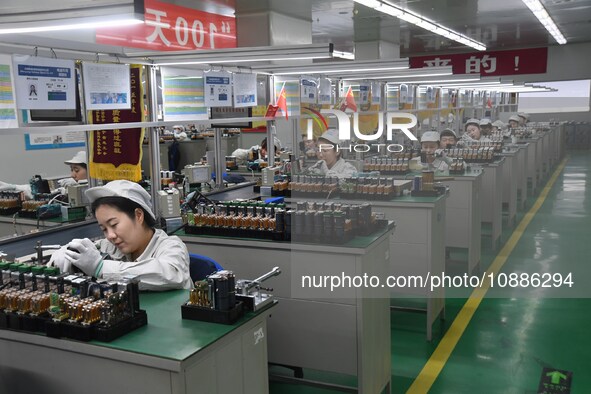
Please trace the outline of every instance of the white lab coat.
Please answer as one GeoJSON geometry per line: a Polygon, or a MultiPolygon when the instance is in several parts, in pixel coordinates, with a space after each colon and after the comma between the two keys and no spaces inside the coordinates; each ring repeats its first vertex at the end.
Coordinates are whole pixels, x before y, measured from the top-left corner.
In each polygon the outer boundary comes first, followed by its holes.
{"type": "Polygon", "coordinates": [[[311,167],[309,173],[316,174],[316,175],[333,176],[340,178],[346,178],[354,176],[358,173],[357,169],[351,164],[347,162],[342,158],[339,158],[332,168],[329,169],[324,160],[320,160],[311,167]]]}
{"type": "Polygon", "coordinates": [[[103,260],[102,277],[106,279],[120,277],[126,275],[138,276],[140,280],[139,289],[145,290],[189,289],[193,287],[189,267],[189,255],[185,244],[176,236],[168,236],[162,229],[157,229],[145,250],[135,261],[131,261],[131,256],[123,254],[116,246],[106,239],[100,240],[97,244],[101,253],[107,254],[112,258],[103,260]]]}
{"type": "Polygon", "coordinates": [[[242,164],[246,164],[248,160],[248,156],[250,151],[257,151],[261,148],[260,147],[259,145],[255,145],[248,149],[239,148],[237,149],[232,152],[232,156],[236,156],[237,163],[242,164]]]}

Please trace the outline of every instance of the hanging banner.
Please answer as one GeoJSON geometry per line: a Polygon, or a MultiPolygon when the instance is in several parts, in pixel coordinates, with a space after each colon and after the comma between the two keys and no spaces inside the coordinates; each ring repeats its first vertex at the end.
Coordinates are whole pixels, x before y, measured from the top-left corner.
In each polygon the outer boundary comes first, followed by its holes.
{"type": "Polygon", "coordinates": [[[532,49],[524,49],[504,51],[476,52],[460,54],[423,56],[411,57],[409,62],[411,68],[417,68],[443,66],[452,66],[453,74],[480,74],[482,77],[487,76],[494,76],[527,74],[546,73],[547,63],[547,48],[534,48],[532,49]]]}
{"type": "Polygon", "coordinates": [[[130,80],[129,65],[123,64],[104,64],[98,63],[82,62],[86,110],[93,110],[116,109],[129,109],[131,106],[130,93],[130,80]]]}
{"type": "Polygon", "coordinates": [[[309,76],[305,76],[301,78],[300,95],[300,99],[301,103],[310,103],[314,104],[317,102],[318,86],[318,82],[316,78],[309,76]]]}
{"type": "Polygon", "coordinates": [[[208,107],[219,107],[232,106],[232,73],[225,71],[213,71],[204,73],[205,81],[205,105],[208,107]]]}
{"type": "Polygon", "coordinates": [[[204,91],[203,72],[200,70],[195,70],[179,69],[167,67],[161,67],[162,82],[163,102],[163,119],[166,121],[183,121],[199,119],[208,119],[208,115],[204,100],[204,91]]]}
{"type": "Polygon", "coordinates": [[[13,65],[16,75],[15,84],[18,109],[76,109],[76,96],[75,92],[76,76],[74,65],[74,61],[23,55],[13,55],[13,65]]]}
{"type": "Polygon", "coordinates": [[[234,102],[234,107],[238,108],[243,107],[253,107],[257,105],[257,78],[256,74],[236,73],[233,76],[234,102]]]}
{"type": "MultiPolygon", "coordinates": [[[[145,13],[144,11],[145,23],[124,27],[97,28],[95,35],[96,43],[114,45],[118,47],[132,47],[163,51],[200,50],[222,48],[233,48],[237,47],[236,38],[236,22],[233,7],[223,7],[224,14],[212,13],[153,0],[144,0],[145,13]]],[[[207,4],[208,9],[215,8],[215,4],[207,4]]]]}
{"type": "Polygon", "coordinates": [[[319,81],[318,104],[331,104],[332,102],[332,88],[330,80],[326,78],[320,78],[319,81]]]}
{"type": "MultiPolygon", "coordinates": [[[[141,166],[143,129],[139,128],[130,129],[100,130],[91,132],[91,144],[90,175],[94,178],[105,180],[111,180],[122,179],[136,182],[141,180],[141,166]]],[[[142,122],[143,96],[141,86],[141,66],[130,66],[131,109],[125,110],[107,110],[91,111],[91,123],[96,124],[121,123],[124,128],[124,123],[142,122]]]]}
{"type": "Polygon", "coordinates": [[[12,61],[10,56],[6,55],[0,55],[0,128],[7,128],[18,127],[18,122],[16,114],[16,105],[14,93],[14,88],[12,76],[12,61]]]}

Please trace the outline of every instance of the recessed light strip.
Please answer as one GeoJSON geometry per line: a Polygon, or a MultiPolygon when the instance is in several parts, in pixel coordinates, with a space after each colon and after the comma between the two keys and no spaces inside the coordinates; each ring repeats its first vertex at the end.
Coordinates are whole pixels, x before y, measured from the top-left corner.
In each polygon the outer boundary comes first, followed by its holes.
{"type": "Polygon", "coordinates": [[[558,44],[566,44],[567,41],[554,22],[544,7],[539,0],[522,0],[524,4],[528,7],[540,22],[546,29],[554,38],[558,44]]]}
{"type": "Polygon", "coordinates": [[[454,41],[481,51],[487,50],[484,44],[446,27],[438,24],[424,17],[409,10],[382,0],[353,0],[356,2],[376,10],[398,18],[434,33],[454,41]]]}

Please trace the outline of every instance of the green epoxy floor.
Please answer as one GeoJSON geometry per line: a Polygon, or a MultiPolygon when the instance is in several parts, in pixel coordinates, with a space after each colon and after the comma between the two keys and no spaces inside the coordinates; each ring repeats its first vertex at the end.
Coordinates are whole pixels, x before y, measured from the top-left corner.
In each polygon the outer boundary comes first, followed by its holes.
{"type": "MultiPolygon", "coordinates": [[[[534,291],[501,293],[490,291],[477,310],[442,371],[429,392],[454,394],[471,393],[537,393],[542,367],[548,367],[573,371],[572,393],[591,393],[591,373],[588,360],[591,349],[591,286],[588,279],[591,274],[591,152],[571,152],[566,166],[549,193],[546,200],[527,228],[503,267],[502,272],[573,273],[574,287],[559,294],[546,289],[534,291]],[[557,295],[570,295],[570,298],[556,298],[557,295]]],[[[447,322],[434,326],[434,339],[431,343],[425,342],[424,315],[396,312],[392,312],[392,393],[405,393],[429,358],[458,312],[464,304],[465,299],[454,298],[446,301],[447,322]]],[[[272,382],[269,391],[274,394],[329,394],[337,391],[272,382]]],[[[306,378],[353,384],[354,378],[330,375],[314,371],[305,371],[306,378]]],[[[482,267],[486,269],[496,256],[487,246],[489,242],[483,237],[482,267]]],[[[503,227],[502,244],[511,236],[513,228],[503,227]]],[[[528,211],[539,194],[539,190],[535,197],[527,200],[528,211]]],[[[525,212],[518,212],[517,224],[523,217],[525,212]]]]}

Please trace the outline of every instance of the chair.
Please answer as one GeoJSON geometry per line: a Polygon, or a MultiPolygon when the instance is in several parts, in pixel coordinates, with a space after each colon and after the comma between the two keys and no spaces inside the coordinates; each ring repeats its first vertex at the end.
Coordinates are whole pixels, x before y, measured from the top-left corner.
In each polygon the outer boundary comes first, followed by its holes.
{"type": "Polygon", "coordinates": [[[218,263],[209,257],[197,254],[191,253],[189,254],[190,260],[190,276],[193,282],[203,280],[209,275],[215,272],[224,269],[218,263]]]}

